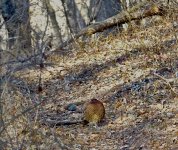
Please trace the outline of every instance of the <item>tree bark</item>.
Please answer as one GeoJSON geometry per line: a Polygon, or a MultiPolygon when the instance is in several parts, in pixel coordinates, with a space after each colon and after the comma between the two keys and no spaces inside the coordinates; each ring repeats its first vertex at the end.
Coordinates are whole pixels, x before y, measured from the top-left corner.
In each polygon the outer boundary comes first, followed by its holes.
{"type": "Polygon", "coordinates": [[[51,21],[53,28],[56,39],[57,42],[61,44],[63,43],[61,32],[61,29],[58,24],[56,17],[55,11],[51,5],[49,0],[45,0],[45,2],[44,6],[48,7],[47,8],[47,11],[51,21]]]}
{"type": "Polygon", "coordinates": [[[119,1],[117,0],[109,0],[111,1],[105,0],[90,0],[89,16],[91,23],[93,20],[97,22],[102,21],[117,14],[121,11],[121,7],[119,1]]]}
{"type": "Polygon", "coordinates": [[[10,50],[12,47],[17,41],[18,48],[21,49],[31,48],[31,32],[30,28],[29,11],[29,0],[14,0],[16,1],[10,0],[2,0],[1,3],[2,12],[3,20],[4,18],[6,28],[8,32],[8,38],[9,38],[8,43],[10,50]]]}
{"type": "Polygon", "coordinates": [[[80,30],[86,26],[86,24],[81,14],[76,5],[75,0],[61,0],[63,6],[64,12],[64,14],[66,18],[66,22],[70,32],[70,34],[75,34],[79,32],[80,30]]]}
{"type": "MultiPolygon", "coordinates": [[[[118,0],[109,0],[111,1],[105,0],[90,0],[89,15],[90,22],[97,22],[102,21],[117,14],[121,11],[121,5],[118,0]]],[[[115,27],[110,28],[106,30],[101,34],[106,35],[109,33],[113,31],[116,31],[114,30],[118,27],[115,26],[115,27]]]]}

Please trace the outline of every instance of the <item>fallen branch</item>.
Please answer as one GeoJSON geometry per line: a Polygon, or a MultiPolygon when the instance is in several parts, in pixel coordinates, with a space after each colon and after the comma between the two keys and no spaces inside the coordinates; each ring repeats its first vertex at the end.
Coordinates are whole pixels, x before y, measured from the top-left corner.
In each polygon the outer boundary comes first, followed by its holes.
{"type": "Polygon", "coordinates": [[[82,36],[85,35],[91,35],[97,32],[100,32],[104,30],[113,26],[119,25],[120,24],[127,23],[133,20],[136,20],[143,19],[143,18],[155,15],[161,15],[165,13],[165,12],[162,5],[160,4],[156,4],[152,2],[145,1],[145,2],[140,3],[133,7],[127,11],[123,11],[114,16],[107,19],[103,21],[95,23],[83,29],[77,34],[73,37],[69,39],[62,44],[55,50],[53,51],[58,51],[62,49],[62,48],[66,46],[70,43],[82,36]]]}
{"type": "Polygon", "coordinates": [[[174,89],[172,87],[170,83],[170,82],[174,82],[173,81],[172,79],[167,79],[154,72],[151,72],[152,75],[156,76],[162,80],[163,80],[166,85],[168,85],[168,86],[171,90],[173,93],[174,94],[177,96],[178,96],[178,92],[177,94],[174,89]]]}
{"type": "Polygon", "coordinates": [[[72,121],[68,120],[64,120],[58,121],[60,120],[56,120],[46,119],[48,120],[43,120],[42,123],[43,125],[47,125],[51,127],[59,126],[64,125],[69,125],[78,124],[82,124],[85,122],[82,120],[76,120],[72,121]]]}

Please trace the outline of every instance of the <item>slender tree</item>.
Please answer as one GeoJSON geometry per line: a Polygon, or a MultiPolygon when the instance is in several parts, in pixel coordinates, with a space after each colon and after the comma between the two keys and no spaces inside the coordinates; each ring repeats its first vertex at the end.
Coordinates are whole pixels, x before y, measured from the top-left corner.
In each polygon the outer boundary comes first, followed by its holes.
{"type": "Polygon", "coordinates": [[[70,31],[70,33],[74,34],[76,33],[86,26],[86,24],[80,12],[77,7],[75,0],[61,0],[63,6],[64,12],[66,19],[67,25],[70,31]]]}
{"type": "Polygon", "coordinates": [[[54,34],[55,38],[56,36],[56,41],[61,44],[63,43],[62,38],[61,32],[61,28],[59,26],[56,18],[56,14],[55,11],[50,3],[50,0],[44,0],[43,2],[44,4],[42,5],[46,6],[47,12],[50,18],[52,25],[55,36],[54,34]]]}
{"type": "MultiPolygon", "coordinates": [[[[88,11],[89,19],[89,24],[91,24],[91,22],[97,22],[104,21],[104,20],[117,14],[121,11],[121,5],[119,1],[117,0],[109,0],[111,1],[105,0],[90,0],[90,6],[88,11]]],[[[103,33],[107,33],[113,30],[110,29],[108,30],[107,30],[103,33]]]]}

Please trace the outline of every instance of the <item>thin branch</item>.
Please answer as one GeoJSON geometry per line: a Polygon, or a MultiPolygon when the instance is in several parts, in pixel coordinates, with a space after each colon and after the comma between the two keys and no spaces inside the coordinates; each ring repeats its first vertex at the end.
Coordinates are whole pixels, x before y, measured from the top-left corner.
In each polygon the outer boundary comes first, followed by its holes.
{"type": "Polygon", "coordinates": [[[4,124],[4,126],[0,131],[0,135],[5,131],[8,126],[12,124],[15,120],[22,116],[31,111],[37,107],[39,106],[47,100],[42,100],[42,101],[37,104],[36,104],[33,106],[28,108],[21,113],[13,117],[9,122],[4,124]]]}
{"type": "Polygon", "coordinates": [[[57,120],[47,119],[48,120],[44,120],[43,119],[42,124],[47,125],[49,125],[51,127],[65,125],[79,124],[83,123],[83,120],[76,120],[72,121],[68,120],[59,120],[61,121],[57,120]]]}
{"type": "Polygon", "coordinates": [[[177,94],[174,89],[172,87],[170,83],[171,81],[168,80],[170,79],[167,79],[154,72],[151,72],[152,75],[153,73],[153,75],[158,77],[159,78],[164,81],[164,83],[168,85],[168,86],[171,90],[173,93],[174,94],[178,96],[178,92],[177,94]]]}

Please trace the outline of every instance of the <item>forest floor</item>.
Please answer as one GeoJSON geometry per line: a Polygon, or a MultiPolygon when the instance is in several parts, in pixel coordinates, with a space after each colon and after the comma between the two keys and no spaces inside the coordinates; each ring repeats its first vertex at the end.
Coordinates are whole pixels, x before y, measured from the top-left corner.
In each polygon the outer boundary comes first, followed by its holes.
{"type": "Polygon", "coordinates": [[[178,16],[174,15],[167,18],[165,16],[161,17],[157,20],[153,19],[149,25],[143,27],[135,26],[130,27],[128,31],[123,31],[115,35],[99,38],[89,42],[76,41],[75,47],[64,54],[58,53],[54,53],[47,57],[44,68],[36,67],[31,67],[17,72],[13,77],[15,82],[8,85],[9,91],[12,103],[5,101],[5,109],[6,117],[3,118],[8,122],[14,114],[18,117],[8,125],[5,130],[4,136],[12,142],[7,143],[1,139],[4,145],[12,146],[14,142],[19,147],[30,149],[69,149],[116,150],[121,149],[125,150],[134,149],[157,149],[174,150],[178,149],[178,49],[178,16]],[[43,119],[52,117],[62,120],[80,120],[82,116],[83,105],[92,98],[96,98],[104,103],[106,111],[106,116],[102,123],[100,123],[98,128],[94,128],[80,124],[68,125],[64,125],[53,127],[40,123],[43,119]],[[67,108],[68,104],[73,104],[77,107],[75,111],[69,111],[67,108]],[[42,89],[38,88],[39,79],[41,75],[42,89]],[[18,84],[24,87],[13,86],[18,84]],[[26,108],[34,108],[31,110],[26,110],[26,108]],[[17,116],[22,113],[23,111],[23,115],[17,116]]]}

